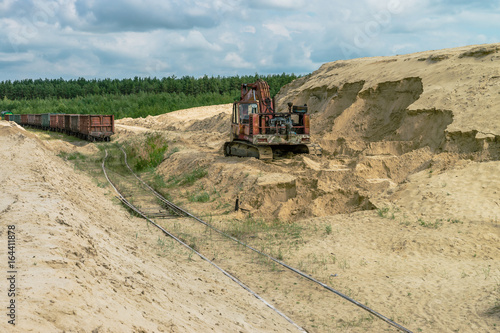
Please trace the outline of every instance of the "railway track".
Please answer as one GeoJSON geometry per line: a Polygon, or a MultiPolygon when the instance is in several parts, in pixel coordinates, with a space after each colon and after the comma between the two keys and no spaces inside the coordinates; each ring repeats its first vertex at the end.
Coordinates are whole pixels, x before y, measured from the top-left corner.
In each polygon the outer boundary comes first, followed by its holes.
{"type": "Polygon", "coordinates": [[[338,321],[346,323],[340,327],[351,329],[358,327],[364,330],[368,324],[370,331],[388,331],[393,330],[411,333],[410,330],[328,285],[266,253],[265,248],[258,249],[245,243],[167,200],[133,172],[128,163],[125,151],[120,147],[121,153],[119,157],[115,152],[106,168],[106,161],[109,157],[107,151],[102,163],[102,168],[107,180],[117,193],[117,197],[125,206],[157,227],[168,236],[191,250],[262,301],[296,327],[300,331],[323,332],[339,328],[338,321]],[[354,320],[336,318],[333,314],[337,306],[348,306],[351,304],[354,320]],[[315,309],[331,308],[331,315],[320,314],[315,309]],[[314,308],[301,306],[303,300],[310,304],[314,304],[314,308]],[[274,305],[266,301],[259,294],[271,300],[274,305]],[[341,297],[333,300],[331,293],[341,297]],[[299,323],[298,325],[289,318],[294,317],[299,323]],[[179,217],[184,217],[180,224],[179,217]],[[375,323],[374,318],[381,319],[375,323]],[[276,308],[285,309],[281,311],[276,308]]]}
{"type": "Polygon", "coordinates": [[[149,218],[163,219],[176,218],[181,214],[172,210],[154,195],[148,187],[144,186],[143,182],[129,169],[122,150],[114,149],[110,151],[106,150],[107,172],[108,180],[115,184],[117,191],[119,187],[120,194],[130,202],[136,209],[149,218]]]}

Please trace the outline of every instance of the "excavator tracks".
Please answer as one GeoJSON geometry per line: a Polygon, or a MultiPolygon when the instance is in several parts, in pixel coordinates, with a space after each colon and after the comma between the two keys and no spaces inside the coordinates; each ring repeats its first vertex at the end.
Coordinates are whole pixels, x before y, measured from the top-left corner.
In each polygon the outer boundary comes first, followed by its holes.
{"type": "Polygon", "coordinates": [[[259,146],[237,140],[224,143],[224,155],[227,156],[250,157],[254,157],[261,160],[271,161],[275,155],[283,155],[289,152],[296,154],[306,154],[318,156],[322,155],[322,148],[317,144],[288,145],[276,146],[259,146]]]}
{"type": "Polygon", "coordinates": [[[238,141],[233,141],[231,142],[226,142],[224,145],[224,155],[227,156],[252,157],[262,160],[273,160],[273,149],[269,146],[257,146],[249,143],[238,141]]]}
{"type": "Polygon", "coordinates": [[[322,154],[322,149],[319,144],[313,143],[312,144],[308,144],[306,145],[309,151],[309,154],[312,155],[321,156],[322,154]]]}

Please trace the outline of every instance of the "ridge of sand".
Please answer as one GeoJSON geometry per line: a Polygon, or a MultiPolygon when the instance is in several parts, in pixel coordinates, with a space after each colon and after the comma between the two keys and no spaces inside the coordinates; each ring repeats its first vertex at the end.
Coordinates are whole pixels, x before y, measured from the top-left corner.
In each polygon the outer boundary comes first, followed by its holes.
{"type": "Polygon", "coordinates": [[[313,124],[313,133],[326,133],[328,137],[325,141],[333,141],[342,138],[346,140],[385,141],[418,141],[421,147],[423,143],[437,149],[445,148],[445,141],[461,140],[462,146],[466,140],[500,137],[500,118],[497,113],[500,107],[500,43],[422,52],[396,56],[365,58],[337,61],[325,64],[310,75],[297,80],[282,89],[276,98],[277,104],[284,108],[288,102],[301,105],[307,104],[311,112],[318,113],[313,124]],[[445,134],[456,135],[447,138],[445,134]]]}
{"type": "MultiPolygon", "coordinates": [[[[189,261],[187,252],[173,244],[167,256],[157,245],[158,240],[164,237],[154,229],[147,228],[143,220],[132,217],[118,204],[112,200],[113,195],[95,184],[85,175],[77,171],[50,149],[51,141],[43,142],[34,135],[7,122],[0,120],[0,159],[2,166],[0,177],[0,247],[7,249],[7,225],[15,225],[16,236],[17,294],[17,325],[13,327],[7,323],[5,314],[0,322],[0,332],[201,332],[211,328],[221,332],[272,332],[297,331],[289,323],[201,259],[194,257],[189,261]]],[[[0,304],[8,304],[7,292],[1,292],[0,304]]],[[[2,250],[1,268],[5,273],[7,260],[2,250]]]]}

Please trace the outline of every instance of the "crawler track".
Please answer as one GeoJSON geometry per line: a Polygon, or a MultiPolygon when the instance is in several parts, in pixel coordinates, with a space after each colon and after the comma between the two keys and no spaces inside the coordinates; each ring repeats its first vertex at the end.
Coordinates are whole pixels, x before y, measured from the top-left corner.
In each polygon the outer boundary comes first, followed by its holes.
{"type": "MultiPolygon", "coordinates": [[[[207,234],[207,230],[214,231],[217,237],[214,242],[229,242],[227,253],[237,254],[236,260],[218,259],[221,263],[217,265],[185,242],[171,233],[154,221],[126,199],[106,174],[105,162],[106,158],[103,160],[102,167],[106,177],[117,193],[119,198],[122,203],[160,229],[167,235],[193,251],[202,258],[210,263],[255,296],[260,299],[268,306],[277,312],[300,330],[305,331],[281,312],[264,300],[234,276],[238,275],[245,276],[249,274],[261,274],[263,279],[277,280],[277,278],[283,281],[290,278],[283,279],[283,274],[294,275],[293,279],[298,280],[304,283],[304,279],[323,288],[323,292],[317,288],[309,288],[313,290],[308,296],[318,298],[318,306],[325,306],[320,303],[333,307],[325,292],[333,293],[345,300],[353,304],[400,331],[411,333],[410,330],[375,311],[365,305],[342,293],[296,268],[292,267],[268,254],[251,246],[224,232],[166,199],[135,174],[128,164],[125,151],[121,149],[124,157],[123,161],[129,173],[135,180],[136,184],[140,183],[142,188],[146,189],[170,212],[171,216],[183,216],[188,217],[198,225],[198,231],[200,235],[207,234]],[[262,271],[259,262],[263,259],[287,270],[277,270],[273,269],[271,273],[262,271]],[[232,274],[221,268],[223,264],[227,270],[237,272],[232,274]]],[[[298,314],[289,311],[303,320],[308,314],[298,314]]],[[[210,250],[204,247],[203,251],[210,250]]],[[[292,283],[297,286],[297,281],[292,283]]],[[[170,228],[176,228],[171,224],[170,228]]],[[[310,316],[315,313],[311,311],[310,316]]]]}

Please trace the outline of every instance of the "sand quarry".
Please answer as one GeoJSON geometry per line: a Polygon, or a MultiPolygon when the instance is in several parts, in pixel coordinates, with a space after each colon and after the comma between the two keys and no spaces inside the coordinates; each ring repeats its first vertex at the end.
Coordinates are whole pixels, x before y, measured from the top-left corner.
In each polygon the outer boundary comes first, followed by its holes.
{"type": "MultiPolygon", "coordinates": [[[[366,58],[327,63],[310,75],[296,80],[282,90],[276,98],[277,105],[307,104],[312,115],[312,139],[323,147],[323,156],[295,155],[265,163],[253,158],[223,157],[222,146],[229,136],[231,105],[195,108],[143,119],[124,119],[117,121],[115,143],[159,131],[169,140],[169,153],[156,172],[166,179],[184,174],[189,168],[205,168],[209,173],[189,188],[172,189],[172,197],[194,213],[211,213],[219,220],[243,221],[249,214],[273,224],[272,220],[303,226],[301,244],[283,255],[283,260],[374,309],[415,332],[500,332],[500,43],[388,57],[366,58]],[[188,202],[186,194],[213,188],[219,198],[205,203],[188,202]],[[245,211],[228,212],[238,197],[245,211]]],[[[16,327],[7,324],[6,314],[0,322],[1,332],[297,332],[296,328],[208,264],[173,246],[170,255],[158,256],[156,247],[159,234],[114,201],[112,191],[57,155],[62,151],[92,155],[100,152],[94,144],[79,141],[47,140],[47,136],[21,129],[13,123],[0,122],[0,166],[0,248],[7,249],[7,225],[16,225],[17,309],[16,327]]],[[[350,315],[356,308],[332,294],[325,308],[315,308],[315,299],[296,300],[268,292],[262,295],[310,332],[362,332],[397,331],[379,320],[352,321],[350,315]],[[307,321],[307,312],[325,312],[334,317],[329,325],[307,321]]],[[[4,281],[0,295],[2,307],[9,302],[4,281]]],[[[7,273],[7,256],[1,251],[0,267],[7,273]]],[[[250,274],[241,279],[250,283],[260,278],[250,274]]]]}

